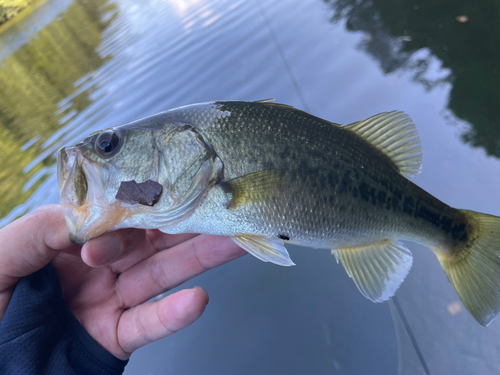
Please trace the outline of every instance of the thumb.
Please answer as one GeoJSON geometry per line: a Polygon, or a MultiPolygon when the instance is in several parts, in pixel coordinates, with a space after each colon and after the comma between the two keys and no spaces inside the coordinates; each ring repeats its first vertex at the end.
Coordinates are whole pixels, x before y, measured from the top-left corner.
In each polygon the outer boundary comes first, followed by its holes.
{"type": "Polygon", "coordinates": [[[15,284],[19,278],[32,274],[45,266],[63,249],[77,246],[71,243],[62,207],[57,205],[44,206],[0,229],[0,291],[6,290],[15,284]]]}

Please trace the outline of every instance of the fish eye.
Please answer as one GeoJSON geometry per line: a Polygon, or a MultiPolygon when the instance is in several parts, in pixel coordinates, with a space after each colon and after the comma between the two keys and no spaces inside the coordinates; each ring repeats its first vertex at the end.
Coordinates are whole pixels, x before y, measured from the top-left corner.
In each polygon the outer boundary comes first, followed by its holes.
{"type": "Polygon", "coordinates": [[[121,139],[115,131],[110,130],[104,132],[99,135],[96,141],[96,148],[99,154],[104,157],[110,157],[116,154],[120,147],[121,143],[121,139]]]}

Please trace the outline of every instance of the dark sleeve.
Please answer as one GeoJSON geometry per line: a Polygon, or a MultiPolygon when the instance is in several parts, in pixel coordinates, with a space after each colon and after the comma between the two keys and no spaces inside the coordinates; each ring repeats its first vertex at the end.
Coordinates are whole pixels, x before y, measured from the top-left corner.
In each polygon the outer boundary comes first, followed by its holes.
{"type": "Polygon", "coordinates": [[[0,374],[21,374],[25,375],[34,374],[122,374],[127,361],[120,360],[113,356],[94,341],[68,309],[64,300],[58,279],[52,267],[49,265],[41,270],[19,281],[16,287],[4,317],[0,325],[0,374]]]}

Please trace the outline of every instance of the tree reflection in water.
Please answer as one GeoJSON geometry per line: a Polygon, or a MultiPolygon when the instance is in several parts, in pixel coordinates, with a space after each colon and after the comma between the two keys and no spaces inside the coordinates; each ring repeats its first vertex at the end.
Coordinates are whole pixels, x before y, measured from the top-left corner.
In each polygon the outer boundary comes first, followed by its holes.
{"type": "Polygon", "coordinates": [[[482,147],[490,155],[500,158],[500,2],[492,0],[465,1],[419,0],[324,0],[333,10],[332,23],[345,19],[347,31],[360,31],[366,34],[359,47],[380,62],[381,69],[387,74],[400,70],[410,71],[414,80],[423,84],[428,90],[445,82],[452,84],[448,107],[457,117],[470,123],[471,127],[462,136],[463,141],[475,147],[482,147]],[[441,74],[435,76],[435,64],[441,64],[441,74]]]}
{"type": "MultiPolygon", "coordinates": [[[[101,57],[97,51],[102,32],[113,18],[103,21],[101,14],[105,9],[99,9],[107,4],[105,0],[76,0],[57,18],[39,32],[37,36],[0,62],[0,147],[2,158],[2,166],[0,170],[0,219],[28,198],[44,180],[55,160],[52,154],[33,164],[45,148],[44,143],[68,120],[90,105],[92,101],[86,91],[74,96],[65,107],[60,108],[61,101],[76,91],[75,82],[86,74],[99,68],[107,59],[101,57]]],[[[106,9],[111,12],[115,9],[115,5],[107,5],[106,9]]]]}

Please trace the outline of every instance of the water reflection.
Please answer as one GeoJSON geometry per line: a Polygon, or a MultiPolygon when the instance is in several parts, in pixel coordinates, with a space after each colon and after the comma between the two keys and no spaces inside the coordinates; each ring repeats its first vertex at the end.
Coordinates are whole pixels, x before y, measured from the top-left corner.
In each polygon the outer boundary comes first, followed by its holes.
{"type": "MultiPolygon", "coordinates": [[[[75,92],[77,81],[90,72],[98,68],[106,61],[97,51],[103,31],[111,20],[102,21],[99,10],[105,4],[105,0],[76,0],[58,18],[53,20],[33,38],[1,61],[0,70],[0,147],[2,154],[2,167],[0,171],[0,218],[6,215],[14,208],[27,200],[53,170],[54,158],[52,150],[48,150],[55,133],[68,121],[91,103],[89,96],[85,91],[61,105],[61,101],[75,92]]],[[[108,6],[107,10],[112,13],[114,6],[108,6]]]]}
{"type": "Polygon", "coordinates": [[[399,69],[411,71],[414,79],[431,89],[444,82],[451,83],[451,90],[447,107],[459,118],[469,122],[472,126],[462,134],[462,140],[475,147],[483,147],[489,155],[500,157],[500,76],[500,26],[498,1],[493,0],[444,2],[431,0],[418,1],[412,0],[391,1],[383,0],[324,0],[333,10],[332,22],[346,19],[346,28],[351,31],[363,31],[367,36],[358,46],[380,62],[380,66],[385,73],[391,73],[399,69]]]}

